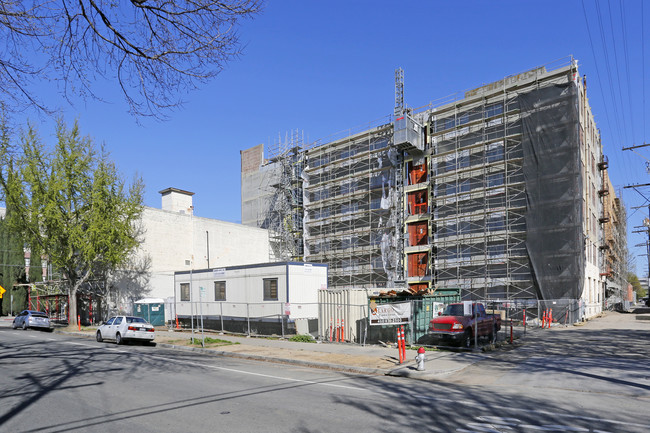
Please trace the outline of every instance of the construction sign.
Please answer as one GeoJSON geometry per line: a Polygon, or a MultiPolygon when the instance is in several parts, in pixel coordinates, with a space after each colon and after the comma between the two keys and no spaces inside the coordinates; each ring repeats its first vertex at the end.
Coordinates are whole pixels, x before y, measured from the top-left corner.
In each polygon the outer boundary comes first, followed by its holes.
{"type": "Polygon", "coordinates": [[[411,303],[409,302],[378,304],[371,302],[370,305],[370,325],[390,325],[405,324],[409,323],[411,314],[411,303]]]}
{"type": "Polygon", "coordinates": [[[0,300],[3,296],[3,295],[6,291],[0,284],[0,300]]]}

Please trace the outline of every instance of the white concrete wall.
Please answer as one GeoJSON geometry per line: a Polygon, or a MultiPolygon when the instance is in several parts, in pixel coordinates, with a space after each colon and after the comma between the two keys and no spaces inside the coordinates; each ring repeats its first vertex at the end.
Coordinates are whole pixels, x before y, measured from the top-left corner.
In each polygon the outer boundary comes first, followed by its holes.
{"type": "Polygon", "coordinates": [[[144,240],[137,252],[138,257],[148,256],[151,258],[149,290],[148,296],[160,298],[174,297],[173,275],[175,271],[195,269],[215,268],[238,265],[268,262],[270,249],[267,231],[238,224],[146,207],[142,215],[142,223],[145,231],[144,240]]]}

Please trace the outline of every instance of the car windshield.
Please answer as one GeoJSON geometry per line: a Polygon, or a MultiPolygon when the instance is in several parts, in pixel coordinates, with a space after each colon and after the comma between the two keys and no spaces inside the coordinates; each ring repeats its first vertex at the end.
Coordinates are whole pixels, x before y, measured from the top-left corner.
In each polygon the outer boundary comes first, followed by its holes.
{"type": "Polygon", "coordinates": [[[32,315],[30,316],[35,317],[40,317],[45,318],[49,317],[44,313],[40,312],[34,312],[30,314],[32,315]]]}
{"type": "Polygon", "coordinates": [[[143,318],[137,317],[127,317],[126,319],[127,323],[148,323],[143,318]]]}
{"type": "Polygon", "coordinates": [[[448,316],[463,316],[464,314],[464,306],[461,304],[452,304],[447,306],[443,312],[443,315],[448,316]]]}

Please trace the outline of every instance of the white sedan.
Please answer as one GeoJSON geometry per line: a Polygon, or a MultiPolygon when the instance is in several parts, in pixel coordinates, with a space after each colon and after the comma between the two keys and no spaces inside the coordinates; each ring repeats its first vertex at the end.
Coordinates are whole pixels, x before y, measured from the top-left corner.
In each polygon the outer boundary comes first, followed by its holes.
{"type": "Polygon", "coordinates": [[[131,340],[137,340],[146,343],[152,342],[155,336],[154,327],[143,318],[130,316],[116,316],[110,318],[96,330],[96,341],[101,342],[105,339],[114,340],[118,345],[131,340]]]}

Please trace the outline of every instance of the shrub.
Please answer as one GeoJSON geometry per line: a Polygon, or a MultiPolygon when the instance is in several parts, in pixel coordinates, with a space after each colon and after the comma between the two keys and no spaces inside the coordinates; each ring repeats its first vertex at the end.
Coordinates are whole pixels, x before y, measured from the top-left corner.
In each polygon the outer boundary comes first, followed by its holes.
{"type": "Polygon", "coordinates": [[[290,336],[289,341],[298,342],[304,342],[313,343],[315,342],[314,338],[310,335],[295,335],[291,337],[290,336]]]}

